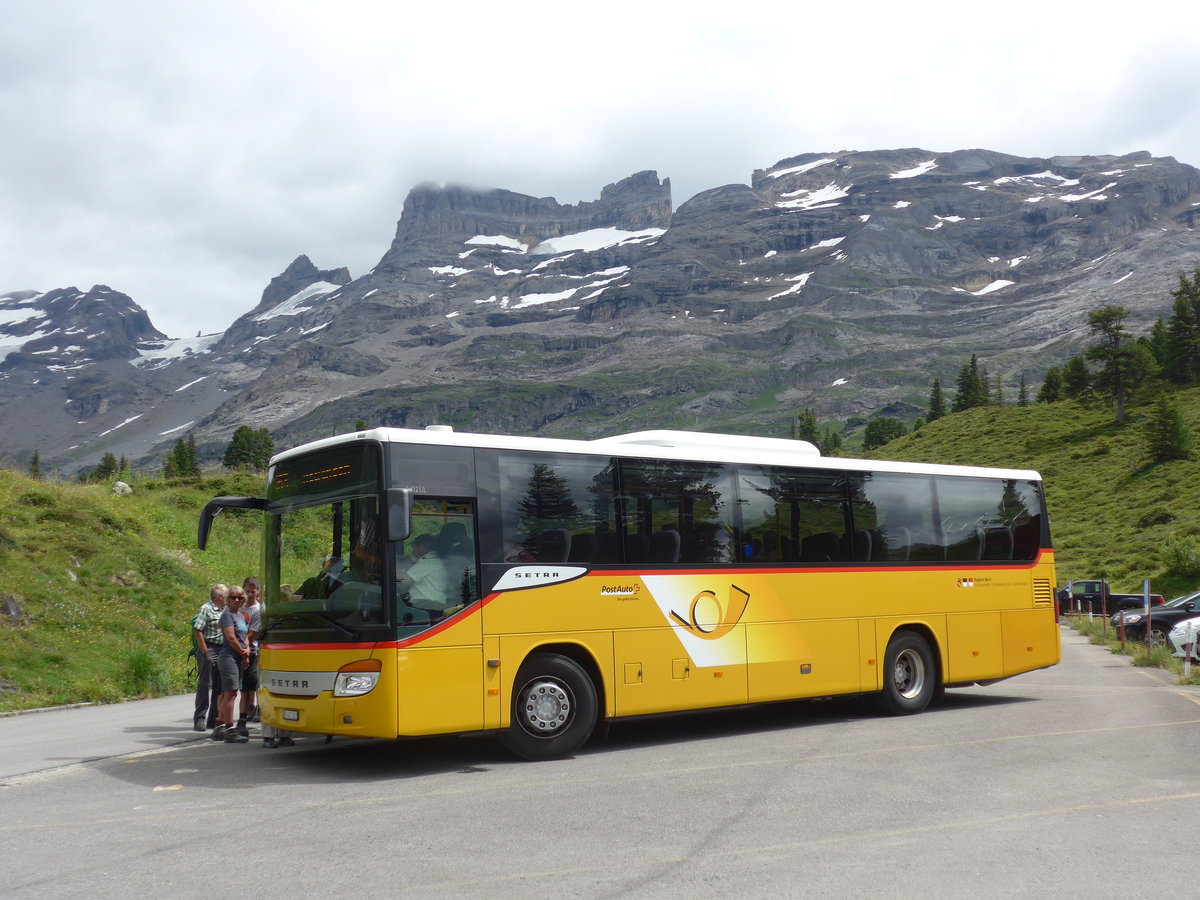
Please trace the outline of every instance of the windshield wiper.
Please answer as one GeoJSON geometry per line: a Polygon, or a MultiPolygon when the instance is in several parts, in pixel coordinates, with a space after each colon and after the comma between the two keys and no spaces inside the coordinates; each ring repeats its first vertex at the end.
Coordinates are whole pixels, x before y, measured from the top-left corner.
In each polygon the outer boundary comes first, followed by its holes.
{"type": "MultiPolygon", "coordinates": [[[[360,640],[360,634],[339,622],[334,613],[321,610],[304,610],[302,611],[288,611],[269,614],[269,618],[277,620],[284,619],[295,619],[307,616],[314,616],[323,620],[347,637],[353,640],[360,640]]],[[[262,635],[269,631],[274,623],[270,623],[260,634],[260,640],[262,635]]]]}

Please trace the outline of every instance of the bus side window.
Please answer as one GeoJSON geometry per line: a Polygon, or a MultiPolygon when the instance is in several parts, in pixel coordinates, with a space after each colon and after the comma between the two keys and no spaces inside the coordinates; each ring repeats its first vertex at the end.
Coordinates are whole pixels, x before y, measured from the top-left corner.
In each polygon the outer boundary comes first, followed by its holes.
{"type": "Polygon", "coordinates": [[[611,458],[603,457],[510,452],[499,455],[499,467],[503,549],[501,561],[515,564],[568,562],[587,564],[619,561],[613,484],[616,473],[611,458]]]}
{"type": "Polygon", "coordinates": [[[733,539],[734,481],[732,467],[726,464],[667,460],[623,459],[619,464],[622,499],[622,533],[625,562],[654,564],[727,562],[733,560],[733,539]]]}

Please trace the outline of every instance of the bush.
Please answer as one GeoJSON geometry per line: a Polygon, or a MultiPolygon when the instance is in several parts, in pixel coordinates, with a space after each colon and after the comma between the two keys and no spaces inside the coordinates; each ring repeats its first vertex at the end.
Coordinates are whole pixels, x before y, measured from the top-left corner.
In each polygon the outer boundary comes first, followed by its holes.
{"type": "Polygon", "coordinates": [[[1162,563],[1167,573],[1190,578],[1200,577],[1200,546],[1194,538],[1169,538],[1164,547],[1162,555],[1162,563]]]}

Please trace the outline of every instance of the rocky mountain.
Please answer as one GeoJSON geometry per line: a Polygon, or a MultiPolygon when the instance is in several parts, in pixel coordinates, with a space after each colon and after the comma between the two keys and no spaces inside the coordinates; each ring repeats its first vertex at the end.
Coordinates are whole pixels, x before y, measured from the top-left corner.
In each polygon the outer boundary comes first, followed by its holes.
{"type": "Polygon", "coordinates": [[[38,448],[43,461],[69,468],[94,462],[105,451],[155,461],[177,437],[192,432],[209,456],[217,456],[237,424],[269,427],[281,446],[351,428],[356,420],[413,427],[439,422],[476,430],[587,437],[645,426],[784,433],[794,412],[812,406],[822,420],[855,421],[880,412],[912,418],[920,413],[935,375],[948,386],[972,352],[1014,392],[1023,374],[1033,389],[1049,365],[1063,361],[1086,341],[1086,312],[1109,302],[1127,306],[1135,332],[1168,313],[1177,274],[1200,265],[1200,170],[1152,156],[1020,158],[983,150],[937,153],[909,150],[804,154],[754,172],[749,183],[714,188],[672,210],[669,181],[645,171],[603,188],[597,200],[571,205],[504,191],[421,185],[406,198],[394,240],[374,269],[355,279],[344,269],[321,270],[301,255],[223,335],[167,342],[129,298],[104,288],[8,294],[0,302],[0,410],[10,426],[0,438],[0,451],[17,457],[38,448]],[[103,327],[80,331],[86,314],[104,306],[103,327]]]}

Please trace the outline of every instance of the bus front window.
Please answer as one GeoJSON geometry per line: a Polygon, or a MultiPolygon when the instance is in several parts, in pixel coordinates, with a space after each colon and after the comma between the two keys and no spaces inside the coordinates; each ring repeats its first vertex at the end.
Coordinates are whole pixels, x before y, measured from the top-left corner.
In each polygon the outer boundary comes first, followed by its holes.
{"type": "Polygon", "coordinates": [[[382,597],[383,553],[379,522],[379,503],[376,497],[364,497],[313,507],[287,510],[280,514],[278,544],[280,549],[278,598],[268,608],[269,640],[364,640],[381,638],[377,628],[387,623],[382,597]]]}

